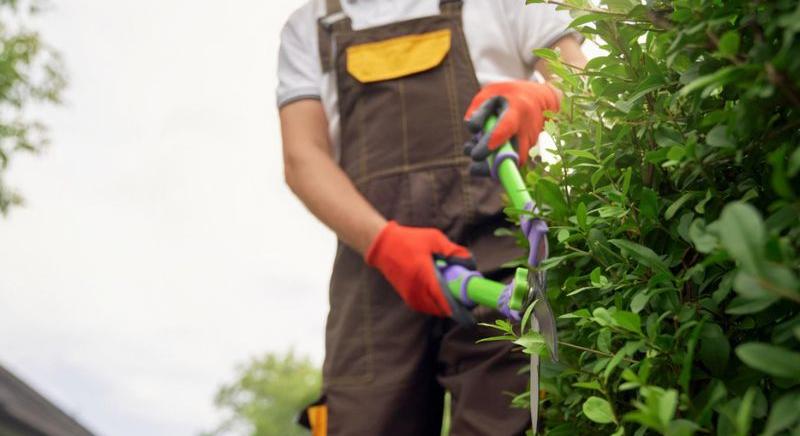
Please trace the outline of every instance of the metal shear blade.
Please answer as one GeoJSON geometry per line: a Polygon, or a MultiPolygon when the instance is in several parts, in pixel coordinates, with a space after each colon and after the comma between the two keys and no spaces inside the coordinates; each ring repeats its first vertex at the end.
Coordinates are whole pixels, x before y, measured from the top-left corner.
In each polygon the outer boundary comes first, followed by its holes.
{"type": "Polygon", "coordinates": [[[531,304],[535,304],[533,314],[538,324],[539,331],[545,339],[550,353],[551,360],[554,362],[558,360],[557,335],[557,330],[555,316],[553,311],[550,305],[546,294],[547,282],[547,272],[539,269],[540,263],[548,257],[548,244],[546,234],[546,226],[539,230],[535,229],[532,231],[538,231],[542,234],[530,239],[537,241],[537,245],[532,249],[531,260],[532,267],[528,270],[528,301],[526,301],[526,308],[531,304]]]}

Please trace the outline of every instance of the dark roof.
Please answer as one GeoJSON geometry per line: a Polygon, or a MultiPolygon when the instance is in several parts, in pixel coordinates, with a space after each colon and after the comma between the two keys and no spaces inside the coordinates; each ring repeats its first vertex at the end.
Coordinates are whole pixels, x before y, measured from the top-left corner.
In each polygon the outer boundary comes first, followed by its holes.
{"type": "Polygon", "coordinates": [[[13,428],[21,435],[64,436],[93,436],[92,433],[29,386],[0,365],[0,428],[7,426],[13,428]]]}

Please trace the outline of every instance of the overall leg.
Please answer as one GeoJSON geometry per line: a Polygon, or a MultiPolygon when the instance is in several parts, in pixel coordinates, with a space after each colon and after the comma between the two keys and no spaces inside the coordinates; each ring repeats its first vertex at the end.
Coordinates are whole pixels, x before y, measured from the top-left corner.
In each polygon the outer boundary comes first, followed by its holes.
{"type": "Polygon", "coordinates": [[[340,244],[331,285],[331,306],[326,335],[326,357],[323,377],[328,406],[328,434],[332,436],[395,435],[440,435],[443,401],[443,392],[436,380],[436,359],[439,341],[433,318],[409,310],[379,272],[366,266],[357,253],[340,244]]]}
{"type": "MultiPolygon", "coordinates": [[[[442,386],[452,393],[451,426],[450,436],[502,436],[523,435],[530,427],[529,410],[511,407],[512,396],[524,392],[527,388],[527,374],[519,374],[520,370],[527,365],[528,359],[519,351],[512,352],[512,344],[508,342],[491,342],[476,344],[476,340],[496,334],[492,329],[479,326],[468,328],[453,325],[443,337],[439,358],[443,365],[443,371],[438,378],[442,386]]],[[[494,311],[477,308],[474,312],[479,321],[489,323],[502,316],[494,311]]]]}

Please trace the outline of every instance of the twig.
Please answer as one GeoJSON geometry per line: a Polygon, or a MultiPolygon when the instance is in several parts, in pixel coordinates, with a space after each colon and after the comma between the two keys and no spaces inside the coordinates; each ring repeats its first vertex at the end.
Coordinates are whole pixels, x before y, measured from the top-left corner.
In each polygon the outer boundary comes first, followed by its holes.
{"type": "MultiPolygon", "coordinates": [[[[596,354],[606,357],[613,357],[613,354],[600,351],[565,342],[561,341],[558,341],[558,344],[562,345],[579,350],[596,354]]],[[[629,363],[635,364],[640,362],[637,360],[625,357],[623,360],[629,363]]]]}

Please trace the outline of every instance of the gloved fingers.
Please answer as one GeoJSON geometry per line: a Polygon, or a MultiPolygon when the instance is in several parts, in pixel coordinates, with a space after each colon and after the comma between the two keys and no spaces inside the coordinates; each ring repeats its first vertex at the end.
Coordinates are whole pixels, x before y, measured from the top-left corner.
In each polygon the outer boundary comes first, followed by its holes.
{"type": "Polygon", "coordinates": [[[540,112],[533,112],[531,115],[527,130],[523,136],[527,139],[527,145],[523,152],[521,144],[520,151],[520,164],[522,165],[526,163],[529,157],[529,152],[530,148],[537,144],[539,136],[544,128],[544,114],[540,112]]]}
{"type": "Polygon", "coordinates": [[[443,288],[443,284],[437,276],[433,262],[430,262],[428,265],[424,266],[425,270],[421,272],[420,283],[421,298],[417,300],[416,307],[411,306],[416,310],[436,316],[445,317],[450,317],[452,314],[452,309],[443,293],[447,291],[447,287],[443,288]]]}
{"type": "Polygon", "coordinates": [[[469,139],[464,142],[463,147],[463,154],[466,156],[470,156],[472,150],[477,144],[483,136],[483,134],[479,132],[472,135],[469,139]]]}
{"type": "Polygon", "coordinates": [[[443,255],[448,259],[472,259],[472,254],[466,247],[459,245],[447,240],[446,242],[437,252],[443,255]]]}
{"type": "Polygon", "coordinates": [[[495,150],[518,133],[520,129],[520,115],[519,111],[512,108],[502,107],[498,117],[497,123],[489,136],[487,143],[487,148],[490,150],[495,150]]]}
{"type": "Polygon", "coordinates": [[[552,92],[545,94],[542,98],[542,111],[559,112],[560,108],[560,100],[559,91],[554,88],[549,84],[543,84],[552,92]]]}
{"type": "Polygon", "coordinates": [[[471,270],[477,269],[477,265],[474,259],[471,256],[467,257],[454,256],[444,257],[440,258],[445,261],[450,265],[459,265],[471,270]]]}
{"type": "Polygon", "coordinates": [[[467,248],[453,242],[442,232],[435,228],[427,228],[423,230],[428,233],[426,237],[428,244],[428,250],[434,258],[441,259],[447,259],[452,257],[463,258],[471,258],[472,256],[467,248]]]}
{"type": "Polygon", "coordinates": [[[490,94],[484,90],[477,94],[467,111],[465,117],[468,129],[473,133],[482,132],[486,121],[488,117],[498,112],[500,108],[501,102],[505,101],[504,97],[496,95],[488,96],[490,94]]]}
{"type": "Polygon", "coordinates": [[[530,132],[526,131],[519,135],[517,135],[518,141],[517,151],[520,159],[519,163],[521,168],[527,162],[529,155],[530,149],[532,145],[530,132]]]}
{"type": "Polygon", "coordinates": [[[483,160],[478,162],[474,162],[470,164],[469,171],[470,175],[476,177],[491,177],[491,168],[489,164],[488,160],[483,160]]]}

